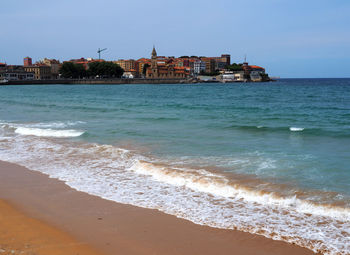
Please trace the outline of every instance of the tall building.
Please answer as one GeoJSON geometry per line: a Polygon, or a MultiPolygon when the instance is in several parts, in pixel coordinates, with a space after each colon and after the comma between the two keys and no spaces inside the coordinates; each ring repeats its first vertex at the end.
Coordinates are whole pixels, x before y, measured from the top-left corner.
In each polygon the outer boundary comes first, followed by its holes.
{"type": "Polygon", "coordinates": [[[205,61],[206,68],[206,72],[209,73],[214,73],[216,70],[216,62],[214,58],[206,57],[202,57],[201,59],[204,63],[205,61]]]}
{"type": "Polygon", "coordinates": [[[222,54],[221,57],[213,57],[211,58],[215,60],[215,69],[218,70],[224,70],[227,66],[231,64],[231,56],[228,54],[222,54]]]}
{"type": "Polygon", "coordinates": [[[32,58],[28,57],[25,57],[23,61],[24,61],[24,66],[32,66],[32,58]]]}
{"type": "Polygon", "coordinates": [[[226,65],[230,65],[231,63],[231,58],[230,54],[222,54],[221,57],[222,61],[227,63],[226,64],[226,65]]]}

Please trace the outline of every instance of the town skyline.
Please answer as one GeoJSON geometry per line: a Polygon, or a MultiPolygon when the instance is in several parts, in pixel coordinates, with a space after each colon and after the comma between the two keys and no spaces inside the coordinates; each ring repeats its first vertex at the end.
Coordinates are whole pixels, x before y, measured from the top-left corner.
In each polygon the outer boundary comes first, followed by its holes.
{"type": "Polygon", "coordinates": [[[286,78],[301,77],[350,77],[350,36],[348,32],[350,3],[344,0],[337,0],[332,2],[311,0],[307,2],[297,1],[270,0],[262,2],[257,0],[247,2],[239,0],[233,1],[220,0],[215,2],[205,1],[185,1],[169,2],[154,0],[145,2],[138,0],[127,2],[106,0],[97,2],[92,0],[50,2],[39,0],[34,3],[21,0],[3,3],[0,13],[3,18],[8,21],[2,32],[5,36],[2,41],[0,51],[0,61],[12,64],[20,64],[23,57],[28,55],[35,59],[49,58],[60,59],[87,57],[97,58],[97,48],[108,48],[103,54],[104,60],[133,59],[148,56],[150,46],[155,44],[161,55],[170,56],[195,55],[214,56],[222,52],[230,54],[233,62],[243,62],[245,54],[248,61],[264,66],[269,70],[272,76],[280,76],[286,78]]]}
{"type": "Polygon", "coordinates": [[[122,78],[133,79],[137,78],[146,79],[145,82],[149,82],[149,79],[173,79],[173,82],[183,82],[186,80],[191,83],[202,82],[245,82],[249,81],[256,82],[265,82],[271,80],[263,67],[249,64],[245,59],[243,63],[231,63],[231,54],[222,54],[218,56],[182,56],[178,57],[172,56],[159,56],[154,45],[149,58],[143,57],[136,60],[132,59],[123,59],[108,61],[101,58],[101,53],[108,49],[98,49],[98,59],[81,57],[77,59],[68,59],[61,61],[57,59],[52,59],[46,58],[36,61],[29,56],[23,58],[23,65],[12,65],[0,62],[0,77],[4,82],[13,81],[25,82],[29,81],[38,80],[79,79],[122,78]]]}

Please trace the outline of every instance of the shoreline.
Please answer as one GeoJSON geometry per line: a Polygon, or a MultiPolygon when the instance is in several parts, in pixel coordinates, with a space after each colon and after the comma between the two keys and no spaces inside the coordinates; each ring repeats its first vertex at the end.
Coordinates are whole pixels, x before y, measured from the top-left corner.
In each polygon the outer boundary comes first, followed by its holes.
{"type": "Polygon", "coordinates": [[[103,254],[231,254],[234,250],[236,255],[245,254],[291,254],[310,255],[314,253],[310,250],[280,241],[276,241],[258,235],[232,230],[217,229],[205,226],[198,225],[186,220],[154,210],[121,204],[77,191],[69,187],[61,181],[52,179],[45,175],[11,163],[0,161],[0,199],[8,201],[27,216],[38,220],[67,234],[80,242],[86,243],[90,246],[103,254]]]}

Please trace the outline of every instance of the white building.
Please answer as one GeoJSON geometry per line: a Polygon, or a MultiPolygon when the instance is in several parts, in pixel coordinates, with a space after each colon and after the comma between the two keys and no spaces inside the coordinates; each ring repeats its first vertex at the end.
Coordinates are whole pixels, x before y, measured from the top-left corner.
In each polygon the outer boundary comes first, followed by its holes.
{"type": "Polygon", "coordinates": [[[35,78],[35,74],[31,72],[17,71],[0,71],[0,80],[9,80],[7,81],[16,80],[34,80],[35,78]]]}
{"type": "Polygon", "coordinates": [[[225,72],[222,76],[222,81],[225,82],[243,82],[245,80],[244,77],[244,71],[236,71],[234,72],[225,72]]]}
{"type": "Polygon", "coordinates": [[[206,70],[206,64],[205,62],[200,60],[196,60],[194,63],[194,68],[193,66],[194,72],[194,74],[200,74],[201,72],[205,72],[206,70]]]}

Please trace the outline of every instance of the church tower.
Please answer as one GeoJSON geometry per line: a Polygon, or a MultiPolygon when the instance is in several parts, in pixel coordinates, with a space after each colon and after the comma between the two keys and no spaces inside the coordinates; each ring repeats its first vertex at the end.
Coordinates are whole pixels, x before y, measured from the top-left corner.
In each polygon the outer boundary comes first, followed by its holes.
{"type": "Polygon", "coordinates": [[[157,53],[154,46],[153,47],[153,48],[151,56],[151,64],[152,78],[156,78],[158,77],[158,73],[157,58],[157,53]]]}

